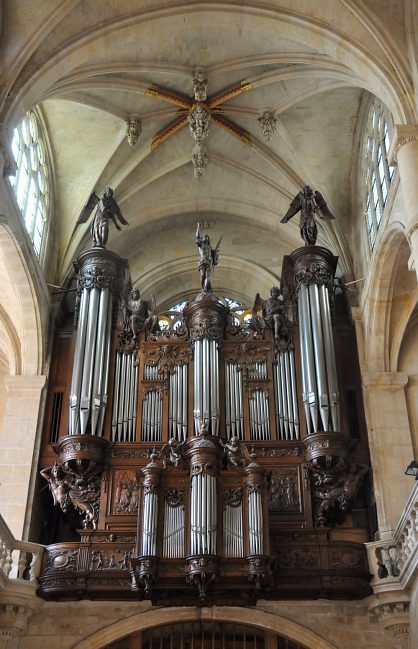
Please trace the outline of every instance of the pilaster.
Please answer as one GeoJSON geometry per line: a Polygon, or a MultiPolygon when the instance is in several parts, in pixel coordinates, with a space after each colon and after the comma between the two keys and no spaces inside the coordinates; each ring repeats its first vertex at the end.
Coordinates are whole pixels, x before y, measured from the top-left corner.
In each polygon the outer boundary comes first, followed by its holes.
{"type": "Polygon", "coordinates": [[[418,185],[417,181],[418,169],[418,125],[396,125],[389,153],[389,157],[390,165],[398,165],[401,182],[401,189],[405,207],[405,218],[406,234],[411,251],[412,261],[418,276],[418,185]]]}
{"type": "Polygon", "coordinates": [[[46,379],[43,375],[30,376],[26,375],[15,375],[5,377],[5,385],[7,392],[7,398],[2,429],[0,433],[0,463],[2,479],[0,486],[0,500],[2,507],[2,514],[13,534],[17,538],[22,538],[26,510],[28,499],[28,493],[39,414],[41,395],[46,379]]]}
{"type": "Polygon", "coordinates": [[[363,386],[367,405],[368,423],[368,431],[376,498],[379,530],[379,540],[391,539],[411,489],[410,479],[404,475],[405,469],[413,458],[413,449],[407,411],[405,393],[405,387],[408,381],[408,377],[405,373],[395,372],[383,372],[363,374],[363,386]]]}

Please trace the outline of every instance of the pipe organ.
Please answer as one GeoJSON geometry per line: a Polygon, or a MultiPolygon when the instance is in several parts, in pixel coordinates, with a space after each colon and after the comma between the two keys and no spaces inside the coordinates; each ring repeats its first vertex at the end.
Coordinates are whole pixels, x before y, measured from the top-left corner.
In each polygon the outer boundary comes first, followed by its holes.
{"type": "Polygon", "coordinates": [[[344,300],[333,291],[337,259],[325,248],[307,245],[283,259],[280,301],[276,287],[268,300],[257,299],[250,321],[238,321],[208,284],[184,308],[182,318],[161,331],[155,324],[158,318],[148,302],[135,303],[139,313],[130,313],[126,290],[126,262],[102,247],[84,251],[77,260],[78,290],[74,344],[63,346],[50,393],[44,443],[41,458],[42,472],[65,516],[77,517],[79,541],[49,539],[40,591],[47,598],[80,596],[149,598],[155,603],[174,604],[253,603],[260,597],[290,597],[301,588],[311,596],[357,597],[368,593],[366,557],[343,518],[358,495],[367,467],[367,448],[364,432],[359,375],[355,361],[346,362],[347,349],[355,354],[354,333],[345,311],[335,307],[344,300]],[[71,368],[71,384],[55,399],[62,365],[71,368]],[[69,417],[57,416],[57,408],[69,403],[69,417]],[[337,522],[341,525],[337,536],[333,529],[337,522]]]}

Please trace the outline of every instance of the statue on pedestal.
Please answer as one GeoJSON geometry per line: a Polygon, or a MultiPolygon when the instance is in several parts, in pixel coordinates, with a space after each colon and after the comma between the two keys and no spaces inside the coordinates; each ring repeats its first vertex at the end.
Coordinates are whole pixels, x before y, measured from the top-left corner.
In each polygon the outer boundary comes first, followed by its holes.
{"type": "Polygon", "coordinates": [[[211,291],[211,284],[209,278],[213,268],[218,264],[219,248],[222,238],[221,236],[215,248],[211,248],[210,239],[208,235],[200,236],[200,223],[198,223],[196,233],[196,244],[198,247],[200,258],[199,266],[198,266],[201,278],[201,283],[203,291],[211,291]]]}
{"type": "Polygon", "coordinates": [[[93,247],[105,248],[107,243],[109,231],[109,218],[113,222],[117,230],[122,230],[117,221],[117,218],[122,225],[130,225],[123,216],[117,203],[113,196],[113,189],[109,187],[105,187],[102,198],[100,198],[93,192],[90,196],[88,201],[80,215],[77,221],[77,225],[83,223],[87,222],[93,209],[97,206],[97,208],[90,228],[93,239],[93,247]]]}
{"type": "Polygon", "coordinates": [[[316,215],[325,220],[333,220],[335,218],[329,209],[325,200],[318,190],[314,192],[308,184],[295,197],[291,203],[287,212],[280,222],[285,224],[295,215],[300,211],[301,212],[299,225],[300,229],[300,233],[306,245],[315,245],[317,238],[317,226],[315,220],[316,215]]]}

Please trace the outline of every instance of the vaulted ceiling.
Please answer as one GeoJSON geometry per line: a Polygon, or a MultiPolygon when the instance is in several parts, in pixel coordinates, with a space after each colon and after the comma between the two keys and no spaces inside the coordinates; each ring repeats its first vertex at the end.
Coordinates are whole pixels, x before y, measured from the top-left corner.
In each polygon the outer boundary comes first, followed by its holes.
{"type": "Polygon", "coordinates": [[[215,239],[222,234],[220,263],[213,278],[214,289],[250,302],[255,292],[266,292],[280,275],[282,256],[301,244],[296,218],[286,226],[279,223],[293,197],[307,183],[322,192],[337,220],[321,224],[319,241],[340,256],[341,273],[352,273],[352,225],[356,215],[353,198],[359,153],[358,124],[369,92],[382,98],[398,123],[414,119],[412,81],[407,74],[405,12],[413,5],[396,0],[284,0],[251,2],[151,0],[61,0],[57,2],[16,0],[3,3],[2,61],[3,110],[0,118],[11,130],[27,109],[38,104],[49,136],[54,169],[54,248],[57,252],[56,282],[63,282],[70,271],[73,256],[89,243],[88,225],[75,225],[81,210],[94,188],[98,194],[109,184],[129,225],[120,232],[111,231],[108,247],[129,260],[133,281],[145,292],[153,292],[163,307],[199,289],[194,233],[198,219],[206,223],[207,233],[215,239]],[[207,73],[209,97],[246,79],[253,88],[221,104],[224,116],[250,135],[250,143],[211,122],[206,143],[209,161],[202,178],[194,177],[191,155],[194,142],[187,125],[153,150],[152,138],[175,118],[177,107],[146,93],[153,84],[192,99],[193,93],[192,73],[199,68],[207,73]],[[139,117],[143,128],[137,143],[131,148],[125,135],[126,121],[132,115],[139,117]],[[257,119],[267,110],[277,118],[274,136],[267,142],[257,119]]]}

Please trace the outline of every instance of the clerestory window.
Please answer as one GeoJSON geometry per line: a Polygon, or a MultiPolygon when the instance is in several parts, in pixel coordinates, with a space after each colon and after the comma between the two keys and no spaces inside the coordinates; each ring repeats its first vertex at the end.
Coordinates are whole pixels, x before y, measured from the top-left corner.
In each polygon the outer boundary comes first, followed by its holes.
{"type": "Polygon", "coordinates": [[[392,126],[390,114],[381,102],[376,97],[371,104],[368,116],[364,143],[365,161],[365,215],[370,249],[373,250],[376,242],[377,234],[381,224],[383,212],[385,207],[394,171],[388,164],[388,155],[392,126]]]}
{"type": "Polygon", "coordinates": [[[14,131],[12,143],[12,150],[16,163],[17,170],[16,175],[9,178],[19,207],[22,213],[25,225],[31,239],[36,255],[40,257],[49,212],[50,198],[50,177],[44,140],[39,121],[34,111],[29,111],[14,131]]]}

